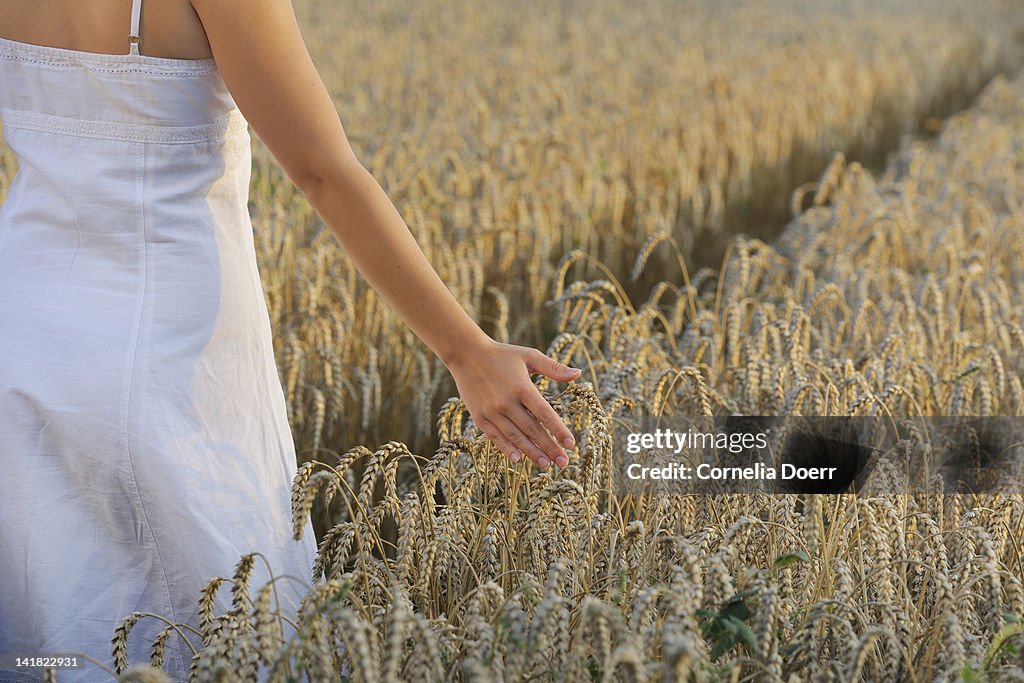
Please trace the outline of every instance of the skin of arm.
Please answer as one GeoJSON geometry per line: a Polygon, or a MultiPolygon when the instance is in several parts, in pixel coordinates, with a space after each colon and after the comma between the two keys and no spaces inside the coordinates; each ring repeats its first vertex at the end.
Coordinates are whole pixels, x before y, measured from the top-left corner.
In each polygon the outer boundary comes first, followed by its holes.
{"type": "Polygon", "coordinates": [[[560,363],[536,349],[497,342],[480,329],[451,294],[424,255],[396,208],[374,177],[354,155],[335,107],[304,44],[290,0],[190,0],[205,29],[219,73],[240,110],[291,180],[332,231],[365,279],[447,366],[476,425],[514,462],[524,455],[543,469],[554,463],[564,467],[569,459],[555,438],[568,448],[574,444],[573,436],[530,379],[530,373],[539,373],[558,381],[576,380],[582,372],[560,363]]]}

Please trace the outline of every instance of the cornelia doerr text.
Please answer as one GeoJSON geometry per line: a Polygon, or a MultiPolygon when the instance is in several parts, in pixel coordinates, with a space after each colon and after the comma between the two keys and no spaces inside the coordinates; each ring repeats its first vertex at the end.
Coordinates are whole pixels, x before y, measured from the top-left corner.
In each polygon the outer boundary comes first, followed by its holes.
{"type": "Polygon", "coordinates": [[[688,480],[696,478],[702,480],[773,480],[777,479],[810,480],[831,480],[837,471],[836,467],[800,467],[784,462],[779,469],[759,462],[746,467],[725,467],[702,463],[696,466],[679,463],[672,463],[655,467],[647,467],[634,462],[626,467],[626,475],[631,479],[676,480],[688,480]]]}

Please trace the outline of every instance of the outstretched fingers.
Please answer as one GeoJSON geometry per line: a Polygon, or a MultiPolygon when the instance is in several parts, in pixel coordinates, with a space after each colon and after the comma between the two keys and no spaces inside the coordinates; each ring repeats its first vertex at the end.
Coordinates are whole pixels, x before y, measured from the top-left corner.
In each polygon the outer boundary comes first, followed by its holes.
{"type": "MultiPolygon", "coordinates": [[[[555,423],[564,431],[568,432],[561,420],[546,402],[540,399],[551,415],[546,417],[546,423],[539,421],[525,406],[520,405],[509,408],[496,422],[501,428],[505,436],[513,445],[521,450],[540,467],[545,468],[552,462],[562,467],[568,466],[568,457],[549,432],[548,429],[554,429],[559,433],[555,423]]],[[[534,409],[544,415],[538,407],[534,409]]]]}
{"type": "Polygon", "coordinates": [[[492,422],[488,420],[484,420],[480,426],[481,429],[500,451],[513,462],[519,462],[523,457],[523,452],[515,446],[504,436],[499,428],[492,422]]]}
{"type": "Polygon", "coordinates": [[[542,374],[552,379],[559,381],[569,381],[577,379],[581,376],[582,372],[579,368],[572,368],[545,354],[538,349],[532,349],[527,359],[527,368],[530,373],[542,374]]]}
{"type": "MultiPolygon", "coordinates": [[[[565,455],[559,448],[559,442],[563,448],[572,448],[575,444],[575,440],[570,430],[553,408],[535,387],[522,401],[524,409],[516,412],[520,419],[515,421],[521,425],[525,422],[527,426],[542,425],[546,430],[542,438],[547,446],[544,450],[555,455],[565,455]]],[[[540,441],[537,445],[543,445],[540,441]]]]}
{"type": "Polygon", "coordinates": [[[493,419],[494,424],[498,427],[507,441],[512,445],[513,449],[518,449],[527,458],[539,467],[546,469],[553,460],[525,433],[514,422],[504,415],[499,415],[493,419]]]}
{"type": "MultiPolygon", "coordinates": [[[[553,463],[561,467],[567,467],[569,459],[563,448],[573,448],[575,440],[569,428],[533,383],[523,383],[519,387],[491,405],[480,417],[479,426],[505,456],[516,462],[524,457],[528,458],[540,468],[545,469],[553,463]]],[[[529,372],[543,374],[555,380],[569,381],[579,378],[581,370],[566,365],[533,348],[522,357],[529,372]]]]}

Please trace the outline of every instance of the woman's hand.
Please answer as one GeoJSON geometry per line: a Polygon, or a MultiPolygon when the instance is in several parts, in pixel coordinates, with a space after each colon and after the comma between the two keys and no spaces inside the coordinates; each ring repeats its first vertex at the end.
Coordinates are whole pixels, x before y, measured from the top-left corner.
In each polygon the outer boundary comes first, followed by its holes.
{"type": "Polygon", "coordinates": [[[553,462],[564,468],[568,463],[568,457],[562,447],[571,448],[576,443],[568,428],[530,379],[530,373],[539,373],[557,381],[568,381],[579,378],[582,371],[565,365],[533,348],[502,343],[489,338],[483,347],[467,351],[447,365],[455,381],[460,395],[475,423],[512,462],[518,462],[524,455],[544,470],[553,462]]]}

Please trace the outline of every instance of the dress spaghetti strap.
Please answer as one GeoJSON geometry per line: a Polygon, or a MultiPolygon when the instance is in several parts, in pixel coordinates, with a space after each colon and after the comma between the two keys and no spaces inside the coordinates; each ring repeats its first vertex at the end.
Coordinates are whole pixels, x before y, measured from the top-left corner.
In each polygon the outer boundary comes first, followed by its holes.
{"type": "Polygon", "coordinates": [[[130,54],[135,55],[139,55],[139,48],[140,34],[141,0],[133,0],[132,5],[132,9],[131,32],[129,38],[130,54]]]}

